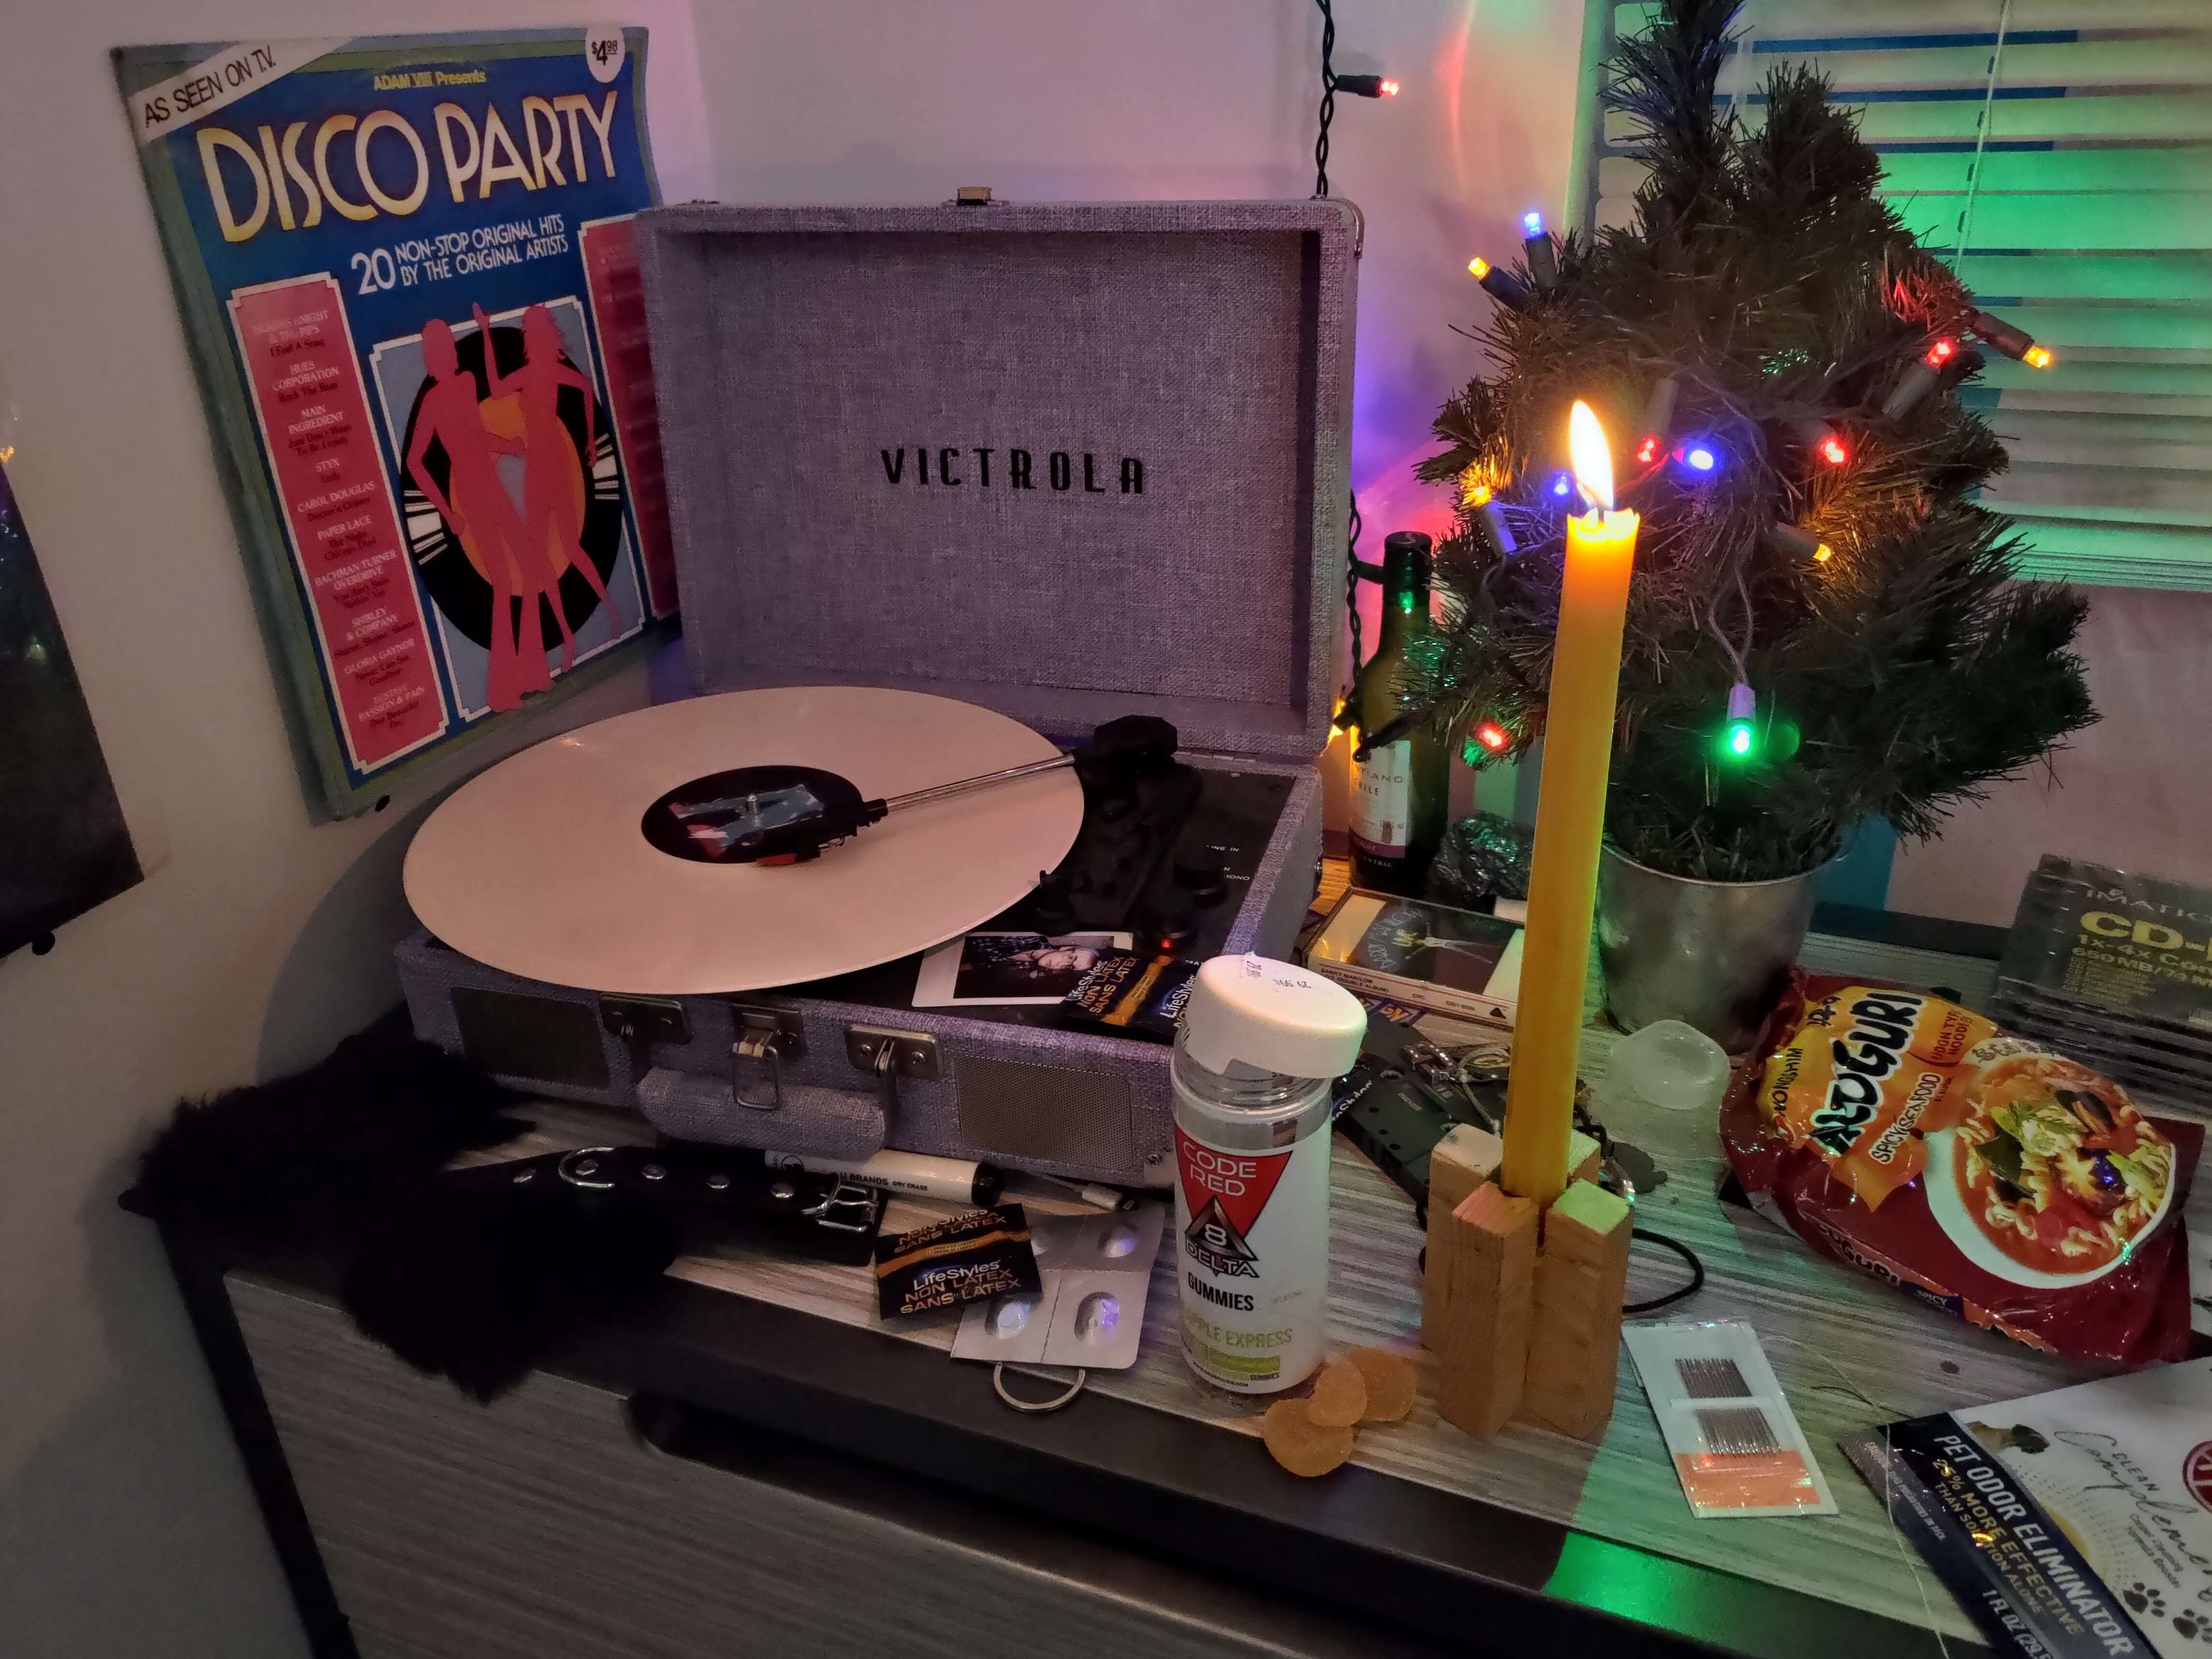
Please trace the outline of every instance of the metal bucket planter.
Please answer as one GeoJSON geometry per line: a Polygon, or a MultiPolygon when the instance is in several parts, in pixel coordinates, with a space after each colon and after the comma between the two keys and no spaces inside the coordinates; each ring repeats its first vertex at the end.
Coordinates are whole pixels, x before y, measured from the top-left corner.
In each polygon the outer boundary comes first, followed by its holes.
{"type": "Polygon", "coordinates": [[[1640,865],[1607,846],[1600,862],[1596,928],[1607,1010],[1622,1030],[1632,1031],[1659,1019],[1679,1019],[1705,1032],[1733,1054],[1749,1048],[1808,933],[1821,869],[1766,882],[1737,883],[1698,880],[1668,875],[1640,865]]]}

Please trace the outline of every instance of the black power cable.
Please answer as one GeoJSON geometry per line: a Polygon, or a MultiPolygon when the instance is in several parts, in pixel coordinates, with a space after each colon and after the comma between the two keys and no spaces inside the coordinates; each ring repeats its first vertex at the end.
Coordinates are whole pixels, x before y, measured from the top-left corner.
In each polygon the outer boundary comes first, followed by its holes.
{"type": "MultiPolygon", "coordinates": [[[[1315,150],[1316,181],[1313,195],[1317,198],[1329,196],[1328,168],[1337,79],[1332,63],[1336,29],[1330,0],[1316,0],[1322,21],[1320,72],[1322,87],[1315,150]]],[[[1351,674],[1346,702],[1355,705],[1363,653],[1362,623],[1357,603],[1357,588],[1364,570],[1357,549],[1363,525],[1355,490],[1349,493],[1346,608],[1351,648],[1351,674]]]]}
{"type": "Polygon", "coordinates": [[[1692,1275],[1690,1282],[1662,1295],[1640,1302],[1625,1304],[1622,1312],[1630,1316],[1651,1313],[1678,1304],[1696,1294],[1705,1284],[1706,1275],[1703,1262],[1687,1246],[1669,1237],[1642,1228],[1633,1228],[1632,1237],[1662,1246],[1677,1255],[1689,1266],[1692,1275]]]}
{"type": "Polygon", "coordinates": [[[1321,50],[1321,78],[1322,89],[1318,112],[1318,130],[1314,155],[1317,172],[1314,193],[1316,198],[1326,198],[1330,192],[1327,169],[1337,81],[1332,62],[1336,30],[1330,0],[1316,0],[1322,19],[1321,50]]]}

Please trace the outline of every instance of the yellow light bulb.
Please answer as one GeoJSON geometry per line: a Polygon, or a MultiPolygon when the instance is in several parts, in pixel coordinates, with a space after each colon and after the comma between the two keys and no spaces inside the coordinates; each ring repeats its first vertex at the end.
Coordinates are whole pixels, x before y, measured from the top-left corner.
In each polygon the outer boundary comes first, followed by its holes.
{"type": "Polygon", "coordinates": [[[2039,343],[2029,347],[2024,355],[2024,360],[2030,367],[2039,369],[2048,368],[2054,361],[2052,353],[2046,348],[2039,343]]]}
{"type": "Polygon", "coordinates": [[[1816,549],[1813,556],[1815,562],[1826,563],[1832,558],[1832,550],[1828,544],[1822,543],[1816,549]]]}
{"type": "Polygon", "coordinates": [[[1479,281],[1486,276],[1492,268],[1488,262],[1478,255],[1470,260],[1468,270],[1479,281]]]}

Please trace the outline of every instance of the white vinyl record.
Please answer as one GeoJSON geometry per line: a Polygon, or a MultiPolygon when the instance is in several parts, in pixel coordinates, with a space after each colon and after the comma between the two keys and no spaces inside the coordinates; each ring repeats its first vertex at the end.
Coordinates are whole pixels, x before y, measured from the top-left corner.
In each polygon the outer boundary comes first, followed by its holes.
{"type": "Polygon", "coordinates": [[[719,994],[804,981],[876,965],[969,932],[1023,897],[1068,851],[1081,825],[1084,799],[1073,770],[1059,769],[894,813],[807,862],[784,866],[698,862],[658,850],[642,832],[646,811],[670,790],[715,772],[757,765],[801,765],[841,775],[872,799],[1048,758],[1060,752],[1047,738],[999,713],[933,695],[870,688],[821,685],[732,692],[653,707],[567,732],[510,757],[463,787],[430,814],[405,855],[404,890],[416,917],[441,942],[488,966],[525,977],[613,994],[719,994]]]}

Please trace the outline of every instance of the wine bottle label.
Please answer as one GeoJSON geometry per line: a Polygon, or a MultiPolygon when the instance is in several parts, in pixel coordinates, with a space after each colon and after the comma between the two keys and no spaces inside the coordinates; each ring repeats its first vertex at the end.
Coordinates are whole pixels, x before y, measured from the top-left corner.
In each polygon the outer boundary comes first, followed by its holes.
{"type": "Polygon", "coordinates": [[[1364,763],[1354,760],[1350,836],[1357,849],[1370,857],[1397,858],[1406,857],[1410,840],[1413,768],[1411,740],[1403,738],[1372,750],[1364,763]]]}

